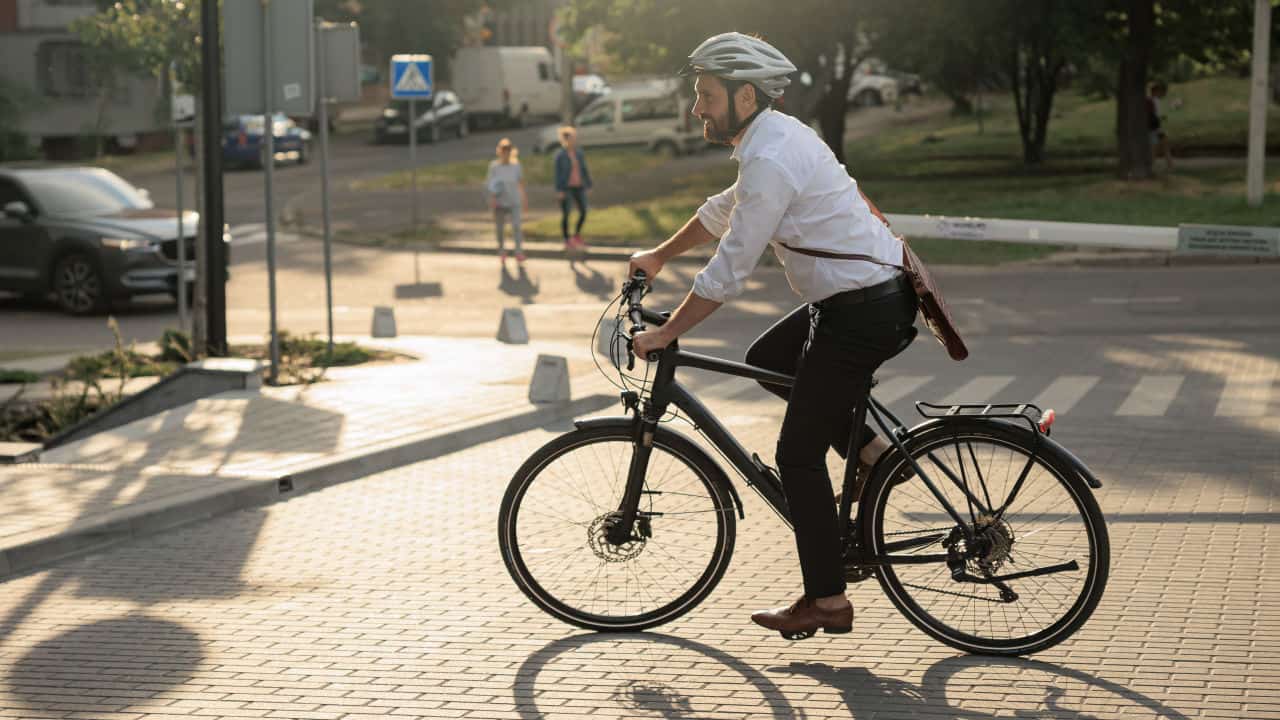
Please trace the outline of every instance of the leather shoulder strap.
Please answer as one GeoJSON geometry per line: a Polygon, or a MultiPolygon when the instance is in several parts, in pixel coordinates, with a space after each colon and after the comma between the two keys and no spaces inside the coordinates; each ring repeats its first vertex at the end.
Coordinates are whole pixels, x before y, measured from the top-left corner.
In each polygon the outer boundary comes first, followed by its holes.
{"type": "Polygon", "coordinates": [[[886,262],[865,254],[852,254],[838,253],[822,250],[816,250],[793,247],[785,243],[779,242],[778,244],[790,251],[805,255],[829,259],[856,260],[861,260],[870,262],[887,267],[897,268],[906,271],[903,266],[886,262]]]}

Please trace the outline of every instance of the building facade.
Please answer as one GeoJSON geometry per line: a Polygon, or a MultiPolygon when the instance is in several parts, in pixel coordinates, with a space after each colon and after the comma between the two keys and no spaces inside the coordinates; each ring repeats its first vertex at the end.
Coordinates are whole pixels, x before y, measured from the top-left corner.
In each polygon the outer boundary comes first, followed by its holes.
{"type": "Polygon", "coordinates": [[[16,129],[53,156],[73,154],[82,136],[102,135],[119,146],[132,146],[140,135],[163,129],[168,125],[160,80],[141,76],[120,79],[109,89],[102,89],[88,64],[84,46],[67,29],[74,20],[96,13],[96,0],[0,0],[0,80],[8,91],[19,93],[26,111],[19,119],[16,129]]]}

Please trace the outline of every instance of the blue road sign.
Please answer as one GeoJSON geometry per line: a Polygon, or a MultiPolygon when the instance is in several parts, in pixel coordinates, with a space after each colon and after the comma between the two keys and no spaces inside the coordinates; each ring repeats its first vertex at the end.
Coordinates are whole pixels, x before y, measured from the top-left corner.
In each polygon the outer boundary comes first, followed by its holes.
{"type": "Polygon", "coordinates": [[[390,77],[391,87],[391,97],[399,99],[431,99],[433,87],[432,72],[432,57],[426,54],[398,54],[392,56],[390,77]]]}

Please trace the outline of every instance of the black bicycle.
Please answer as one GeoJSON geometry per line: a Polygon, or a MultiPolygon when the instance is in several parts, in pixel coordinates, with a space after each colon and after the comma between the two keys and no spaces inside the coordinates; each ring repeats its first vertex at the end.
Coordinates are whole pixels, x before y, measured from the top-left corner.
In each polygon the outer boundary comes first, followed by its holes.
{"type": "MultiPolygon", "coordinates": [[[[894,605],[915,625],[939,641],[973,654],[1020,655],[1044,650],[1070,637],[1089,618],[1104,592],[1109,566],[1109,540],[1103,517],[1090,489],[1102,486],[1080,460],[1049,436],[1055,413],[1029,404],[938,405],[915,403],[924,420],[910,429],[873,397],[855,409],[851,447],[860,447],[859,436],[868,411],[892,445],[864,478],[857,478],[857,462],[847,462],[839,507],[847,577],[852,583],[875,576],[894,605]],[[854,492],[861,484],[857,514],[853,515],[854,492]]],[[[743,447],[701,402],[675,378],[676,368],[687,367],[789,386],[793,378],[752,366],[680,350],[677,342],[647,358],[649,371],[634,390],[624,384],[635,361],[623,318],[630,319],[630,335],[667,319],[641,306],[647,285],[641,272],[624,285],[615,322],[614,363],[623,378],[626,415],[583,420],[535,452],[516,472],[503,499],[499,519],[499,542],[504,561],[516,584],[539,608],[573,625],[601,631],[637,631],[667,622],[691,610],[711,592],[729,565],[743,503],[724,469],[698,444],[663,422],[681,413],[786,523],[790,523],[778,473],[743,447]]],[[[801,640],[813,633],[782,634],[801,640]]]]}

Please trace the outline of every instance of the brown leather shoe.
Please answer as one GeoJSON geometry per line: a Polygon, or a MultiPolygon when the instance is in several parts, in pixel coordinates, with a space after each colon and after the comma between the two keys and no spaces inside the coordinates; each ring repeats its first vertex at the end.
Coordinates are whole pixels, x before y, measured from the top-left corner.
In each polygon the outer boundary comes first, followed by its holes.
{"type": "Polygon", "coordinates": [[[802,637],[812,636],[819,628],[832,635],[851,632],[853,613],[852,605],[848,605],[835,610],[826,610],[819,607],[808,596],[803,596],[788,607],[756,612],[751,617],[752,621],[768,629],[779,631],[785,637],[797,636],[802,637]]]}

